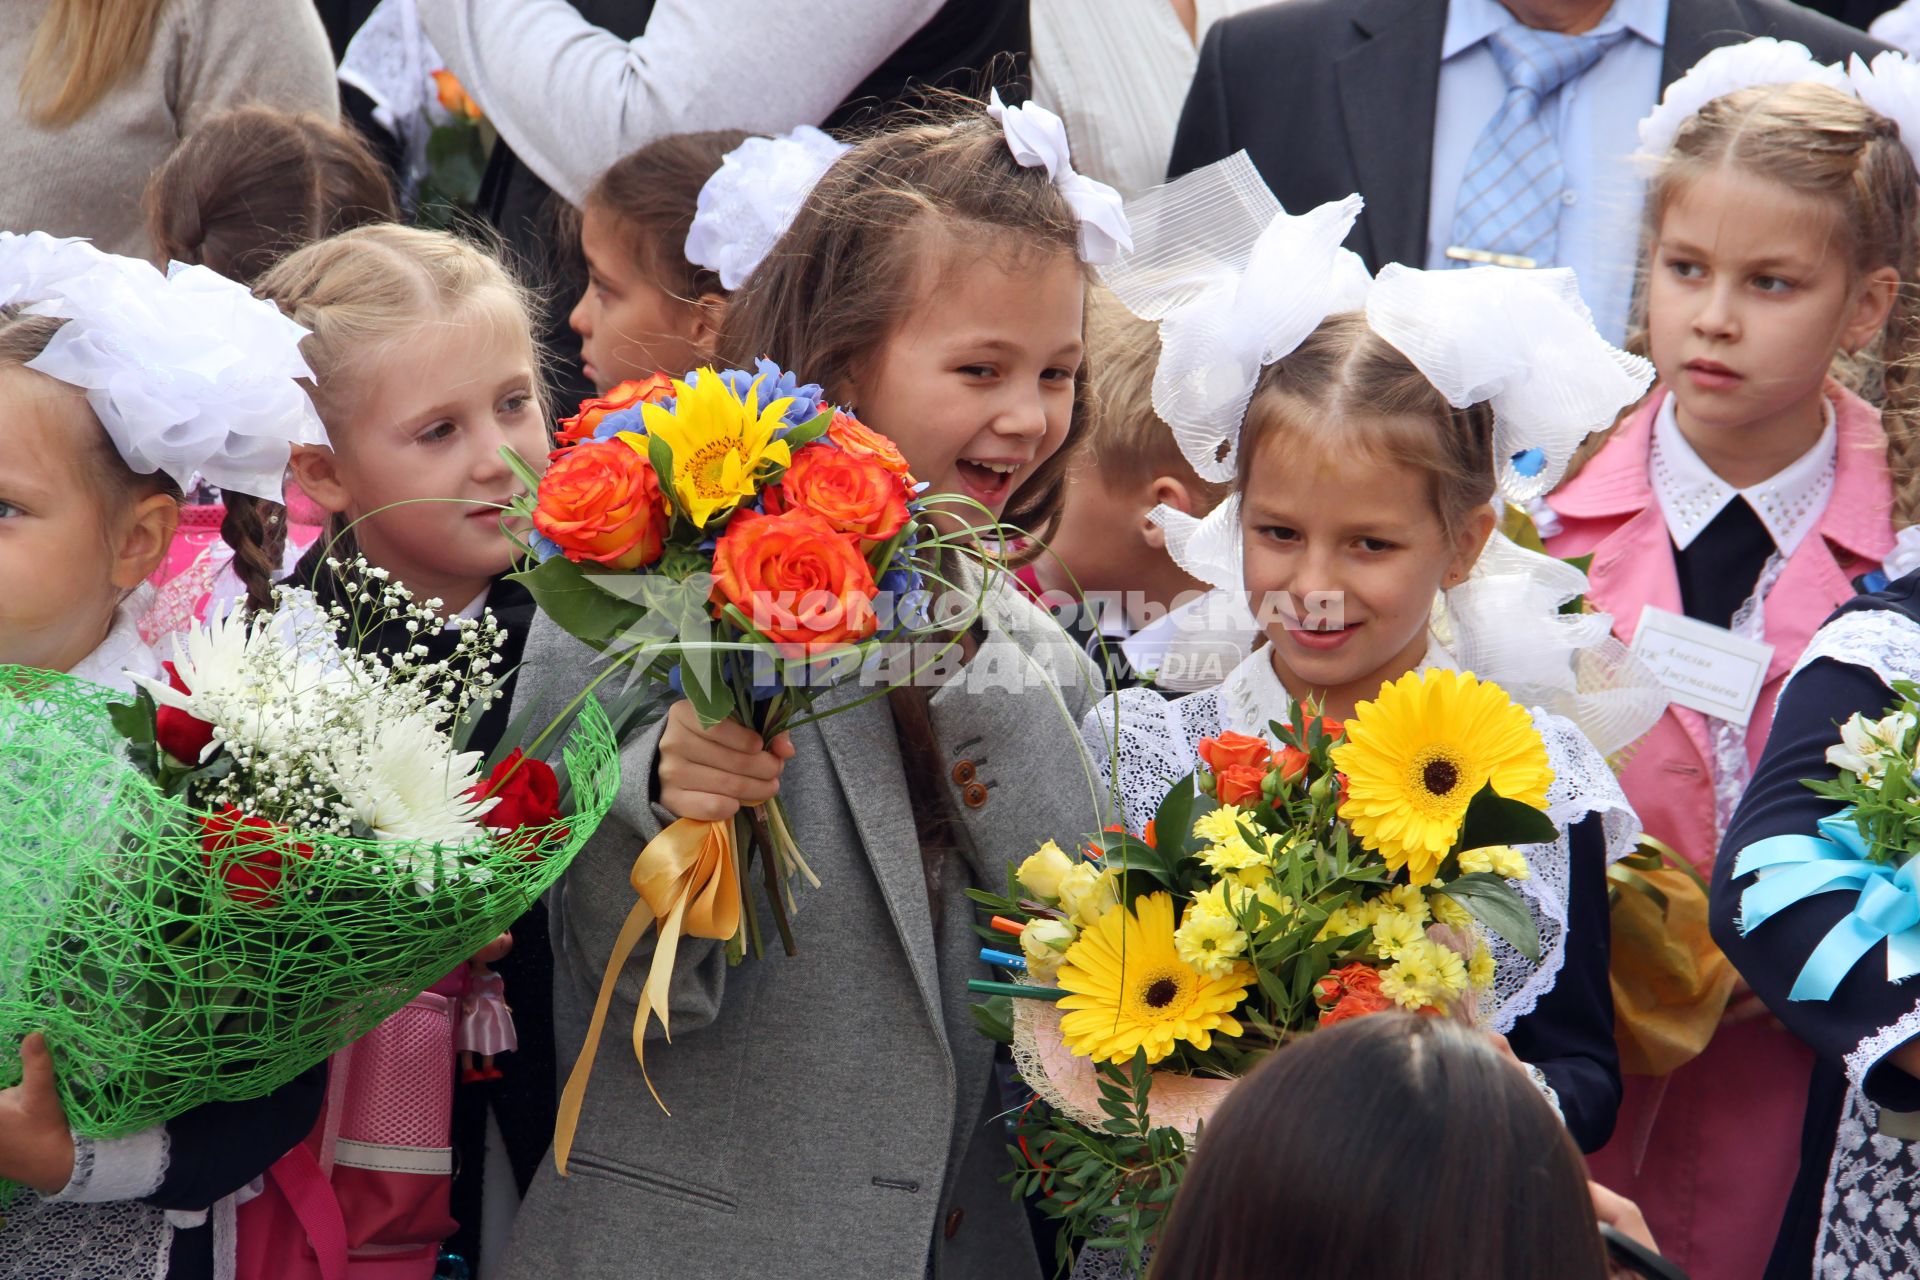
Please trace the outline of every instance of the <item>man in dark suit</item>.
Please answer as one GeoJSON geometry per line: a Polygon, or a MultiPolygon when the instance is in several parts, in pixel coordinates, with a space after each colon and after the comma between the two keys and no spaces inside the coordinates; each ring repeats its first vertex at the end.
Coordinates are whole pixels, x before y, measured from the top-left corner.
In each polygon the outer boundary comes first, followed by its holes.
{"type": "MultiPolygon", "coordinates": [[[[1176,136],[1168,176],[1177,176],[1244,148],[1286,209],[1297,213],[1358,190],[1368,202],[1347,243],[1375,270],[1387,262],[1438,267],[1449,257],[1452,209],[1433,211],[1437,115],[1454,134],[1439,141],[1457,185],[1468,150],[1500,101],[1498,89],[1478,98],[1478,119],[1449,112],[1442,81],[1474,48],[1442,51],[1450,37],[1458,43],[1461,17],[1446,0],[1289,0],[1222,20],[1208,32],[1176,136]]],[[[1822,62],[1884,48],[1861,32],[1786,0],[1671,0],[1664,4],[1570,0],[1499,0],[1456,0],[1541,32],[1599,33],[1631,12],[1641,31],[1622,33],[1603,55],[1607,59],[1644,58],[1645,76],[1614,74],[1603,60],[1582,87],[1592,125],[1562,137],[1567,172],[1618,170],[1631,146],[1631,126],[1655,104],[1657,93],[1711,49],[1762,34],[1801,42],[1822,62]]],[[[1585,266],[1579,255],[1606,230],[1615,232],[1600,257],[1630,274],[1632,260],[1638,209],[1637,195],[1603,201],[1605,222],[1593,228],[1561,225],[1560,254],[1538,264],[1585,266]]],[[[1624,321],[1624,297],[1610,308],[1589,291],[1587,299],[1615,340],[1624,321]]],[[[1568,118],[1550,97],[1541,115],[1550,131],[1568,118]]]]}

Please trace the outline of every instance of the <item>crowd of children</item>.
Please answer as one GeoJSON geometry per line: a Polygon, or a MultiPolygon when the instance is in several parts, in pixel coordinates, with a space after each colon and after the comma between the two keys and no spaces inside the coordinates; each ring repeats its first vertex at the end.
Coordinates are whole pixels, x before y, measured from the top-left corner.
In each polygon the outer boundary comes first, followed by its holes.
{"type": "MultiPolygon", "coordinates": [[[[1908,528],[1920,510],[1920,72],[1895,58],[1845,74],[1736,49],[1714,62],[1712,95],[1655,117],[1634,355],[1600,339],[1566,271],[1365,269],[1341,245],[1360,201],[1283,212],[1240,155],[1130,201],[1073,172],[1057,122],[1038,109],[959,101],[860,136],[668,136],[614,163],[588,192],[577,229],[589,283],[568,314],[604,412],[636,404],[654,377],[772,357],[894,442],[945,532],[986,535],[942,570],[985,605],[946,636],[962,659],[950,679],[826,695],[836,713],[773,739],[675,700],[623,742],[620,800],[545,903],[363,1042],[266,1097],[194,1109],[150,1131],[104,1141],[69,1131],[40,1040],[20,1046],[21,1083],[0,1093],[0,1179],[25,1187],[0,1224],[0,1274],[114,1276],[582,1276],[1032,1276],[1040,1264],[1021,1204],[1004,1189],[1006,1094],[971,1014],[968,978],[983,976],[968,889],[1000,889],[1012,857],[1115,821],[1138,833],[1217,733],[1261,733],[1307,695],[1335,720],[1406,672],[1469,668],[1526,702],[1552,757],[1554,842],[1531,846],[1523,890],[1543,943],[1537,961],[1506,951],[1489,1029],[1547,1107],[1515,1103],[1529,1125],[1556,1114],[1596,1181],[1639,1202],[1655,1239],[1699,1277],[1908,1275],[1920,1260],[1920,1170],[1901,1109],[1920,1105],[1912,996],[1862,969],[1825,1002],[1789,998],[1792,977],[1841,908],[1831,895],[1787,933],[1737,928],[1735,851],[1824,813],[1808,789],[1847,715],[1880,716],[1893,680],[1920,678],[1908,528]],[[734,966],[721,940],[685,939],[671,967],[672,1050],[650,1062],[603,1050],[564,1174],[548,1159],[559,1077],[585,1043],[604,964],[632,904],[631,858],[678,817],[717,822],[778,795],[825,888],[801,896],[798,955],[734,966]],[[1703,1053],[1660,1076],[1623,1075],[1614,1023],[1611,867],[1649,836],[1713,882],[1714,934],[1741,973],[1703,1053]],[[1758,664],[1746,696],[1708,710],[1644,643],[1758,664]],[[406,1152],[391,1168],[336,1150],[344,1114],[353,1149],[406,1152]],[[404,1117],[391,1087],[426,1079],[404,1117]]],[[[0,660],[116,686],[160,673],[169,634],[192,612],[269,609],[281,584],[343,600],[338,563],[357,555],[442,611],[446,630],[377,635],[381,649],[445,648],[486,607],[505,630],[505,693],[477,722],[476,750],[580,701],[594,655],[533,604],[503,515],[553,442],[534,300],[484,242],[402,224],[376,159],[351,132],[251,107],[206,122],[154,176],[145,209],[172,273],[39,235],[0,235],[0,660]],[[213,353],[212,376],[175,385],[164,362],[213,353]]],[[[1176,1258],[1237,1256],[1196,1188],[1227,1184],[1224,1162],[1195,1174],[1159,1274],[1230,1274],[1176,1258]]],[[[1345,1203],[1336,1239],[1365,1239],[1409,1207],[1345,1203]]],[[[652,958],[645,940],[613,990],[633,1006],[652,958]]]]}

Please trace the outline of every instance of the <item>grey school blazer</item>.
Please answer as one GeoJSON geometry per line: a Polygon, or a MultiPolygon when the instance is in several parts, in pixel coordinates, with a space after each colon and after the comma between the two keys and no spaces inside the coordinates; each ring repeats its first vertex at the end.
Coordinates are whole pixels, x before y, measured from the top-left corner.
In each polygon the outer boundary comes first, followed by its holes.
{"type": "MultiPolygon", "coordinates": [[[[972,907],[950,877],[938,942],[889,706],[883,697],[797,731],[781,790],[797,839],[823,887],[799,890],[794,958],[772,936],[767,956],[729,969],[719,942],[683,940],[671,987],[672,1043],[652,1027],[646,1063],[671,1117],[651,1099],[631,1049],[631,1026],[654,935],[650,932],[620,978],[565,1179],[548,1162],[537,1175],[518,1218],[505,1271],[510,1280],[637,1280],[1035,1278],[1039,1272],[1023,1210],[998,1178],[1009,1166],[989,1043],[972,1029],[966,979],[991,976],[968,923],[972,907]]],[[[967,880],[1003,888],[1007,871],[1048,838],[1064,842],[1096,828],[1094,790],[1075,726],[1098,694],[1086,656],[1008,582],[985,611],[986,637],[964,675],[935,693],[931,715],[969,842],[967,880]]],[[[634,857],[670,816],[648,801],[661,725],[652,726],[625,747],[620,800],[550,898],[556,965],[556,1039],[564,1072],[581,1042],[610,949],[635,896],[627,878],[634,857]]],[[[597,656],[540,616],[529,635],[519,685],[548,719],[581,684],[597,656]]],[[[838,689],[818,705],[838,705],[872,690],[838,689]]]]}

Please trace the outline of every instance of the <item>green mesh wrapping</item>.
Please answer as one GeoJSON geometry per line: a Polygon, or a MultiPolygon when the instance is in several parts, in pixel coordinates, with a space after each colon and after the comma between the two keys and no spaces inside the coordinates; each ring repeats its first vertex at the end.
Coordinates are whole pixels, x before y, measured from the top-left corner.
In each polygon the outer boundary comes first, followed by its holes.
{"type": "Polygon", "coordinates": [[[207,1102],[263,1096],[366,1033],[509,926],[559,877],[604,815],[618,787],[617,743],[598,703],[589,698],[563,752],[573,805],[563,822],[459,847],[460,856],[491,874],[483,885],[464,878],[426,894],[390,858],[394,845],[332,837],[303,840],[314,856],[288,855],[277,894],[265,904],[236,901],[202,851],[199,810],[164,795],[127,760],[104,708],[124,695],[49,673],[0,666],[0,1087],[19,1079],[18,1041],[35,1029],[46,1032],[69,1121],[79,1133],[106,1138],[132,1133],[207,1102]]]}

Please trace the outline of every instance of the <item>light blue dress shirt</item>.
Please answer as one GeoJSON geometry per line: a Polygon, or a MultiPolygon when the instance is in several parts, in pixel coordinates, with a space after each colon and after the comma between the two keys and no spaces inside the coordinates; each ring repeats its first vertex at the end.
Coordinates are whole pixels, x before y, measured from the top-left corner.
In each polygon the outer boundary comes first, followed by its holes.
{"type": "MultiPolygon", "coordinates": [[[[1668,0],[1617,0],[1592,33],[1630,32],[1580,78],[1563,87],[1545,107],[1544,121],[1557,139],[1567,180],[1558,226],[1559,260],[1549,265],[1573,267],[1601,334],[1617,344],[1624,338],[1639,250],[1644,176],[1629,158],[1638,146],[1637,123],[1659,99],[1668,0]]],[[[1514,17],[1498,0],[1450,0],[1443,42],[1433,141],[1426,267],[1446,268],[1460,184],[1474,145],[1503,102],[1508,87],[1485,38],[1514,17]]]]}

